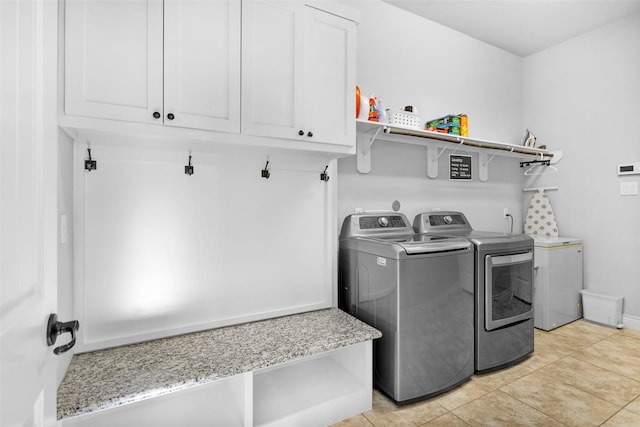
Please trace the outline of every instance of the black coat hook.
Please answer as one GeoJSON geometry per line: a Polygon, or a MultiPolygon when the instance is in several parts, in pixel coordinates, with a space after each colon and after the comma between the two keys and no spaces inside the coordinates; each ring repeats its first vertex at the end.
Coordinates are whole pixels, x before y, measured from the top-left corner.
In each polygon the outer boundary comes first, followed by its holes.
{"type": "Polygon", "coordinates": [[[186,175],[193,175],[194,171],[194,167],[191,164],[191,160],[192,158],[191,153],[189,156],[188,165],[185,165],[184,170],[186,175]]]}
{"type": "Polygon", "coordinates": [[[265,167],[261,172],[261,177],[267,179],[269,179],[270,175],[270,173],[268,169],[269,162],[267,159],[265,167]]]}
{"type": "Polygon", "coordinates": [[[89,171],[98,169],[97,168],[97,161],[93,160],[92,161],[91,153],[91,149],[87,148],[88,155],[88,159],[85,159],[85,163],[84,166],[85,170],[89,171]]]}
{"type": "Polygon", "coordinates": [[[328,181],[330,178],[328,174],[327,173],[328,165],[326,165],[324,172],[323,171],[320,175],[320,180],[325,181],[323,182],[328,182],[328,181]]]}

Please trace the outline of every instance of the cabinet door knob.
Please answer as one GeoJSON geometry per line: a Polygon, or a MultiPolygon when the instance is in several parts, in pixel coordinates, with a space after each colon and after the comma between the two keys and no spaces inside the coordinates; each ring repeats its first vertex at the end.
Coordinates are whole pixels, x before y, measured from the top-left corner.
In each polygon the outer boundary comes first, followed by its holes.
{"type": "Polygon", "coordinates": [[[156,111],[156,112],[153,113],[153,117],[156,119],[158,119],[162,116],[161,115],[160,113],[156,111]]]}
{"type": "Polygon", "coordinates": [[[310,130],[307,134],[308,137],[313,137],[313,134],[310,130]]]}
{"type": "Polygon", "coordinates": [[[298,135],[303,136],[304,135],[304,131],[303,130],[299,130],[298,135]]]}
{"type": "Polygon", "coordinates": [[[175,117],[173,113],[169,113],[167,116],[168,120],[173,120],[175,117]]]}

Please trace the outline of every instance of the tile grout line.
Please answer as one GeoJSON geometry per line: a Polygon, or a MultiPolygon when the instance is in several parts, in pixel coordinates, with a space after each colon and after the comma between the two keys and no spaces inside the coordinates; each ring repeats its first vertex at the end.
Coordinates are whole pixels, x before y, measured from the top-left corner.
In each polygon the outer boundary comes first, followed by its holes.
{"type": "MultiPolygon", "coordinates": [[[[577,353],[580,353],[593,346],[609,340],[611,337],[618,336],[625,338],[628,337],[619,330],[616,331],[616,332],[608,336],[585,347],[579,350],[574,351],[569,355],[567,357],[577,353]]],[[[586,363],[596,368],[605,370],[612,373],[630,380],[640,383],[640,381],[623,373],[617,372],[602,366],[596,365],[587,360],[577,359],[584,363],[586,363]]],[[[640,397],[640,394],[633,399],[640,397]]],[[[630,403],[628,401],[627,405],[630,403]]]]}
{"type": "MultiPolygon", "coordinates": [[[[588,348],[608,340],[614,336],[620,336],[625,337],[627,336],[618,330],[611,334],[587,345],[578,350],[573,351],[552,362],[538,368],[529,374],[523,376],[502,386],[501,388],[518,380],[534,373],[538,372],[543,375],[550,376],[542,370],[551,365],[567,358],[572,357],[576,354],[584,351],[588,348]]],[[[623,410],[640,396],[640,394],[637,395],[623,406],[619,406],[618,404],[602,398],[593,394],[588,390],[582,388],[569,383],[561,379],[559,381],[568,386],[573,387],[583,392],[588,394],[592,397],[601,400],[617,407],[617,411],[610,416],[598,425],[601,426],[605,424],[623,410]]],[[[592,366],[634,381],[640,382],[634,378],[628,376],[594,364],[585,360],[577,359],[592,366]]],[[[500,390],[511,397],[564,425],[566,424],[530,405],[505,391],[500,390]]],[[[562,338],[573,338],[574,336],[559,334],[554,334],[553,339],[562,338]]]]}
{"type": "MultiPolygon", "coordinates": [[[[517,397],[512,395],[505,391],[499,390],[500,391],[505,394],[514,399],[527,406],[537,412],[551,419],[564,426],[568,426],[568,424],[558,420],[552,416],[544,412],[539,409],[532,406],[526,402],[523,401],[517,397]]],[[[525,376],[525,377],[532,374],[533,373],[526,375],[525,376]]]]}
{"type": "MultiPolygon", "coordinates": [[[[501,386],[501,387],[496,389],[496,391],[499,391],[527,406],[537,412],[543,415],[552,419],[562,425],[567,426],[565,423],[558,420],[552,416],[544,412],[539,409],[532,406],[526,402],[523,401],[517,397],[501,389],[521,379],[534,374],[543,369],[546,365],[541,367],[510,382],[501,386]]],[[[567,355],[557,360],[561,360],[570,355],[567,355]]],[[[539,372],[543,374],[545,373],[539,372]]]]}
{"type": "MultiPolygon", "coordinates": [[[[495,389],[518,401],[539,413],[552,419],[562,425],[568,425],[563,422],[537,408],[534,407],[524,401],[502,389],[503,388],[519,380],[535,373],[539,373],[543,375],[548,376],[543,369],[548,367],[553,364],[573,356],[575,354],[585,350],[586,349],[591,346],[606,340],[611,336],[618,334],[617,330],[614,334],[610,335],[583,347],[581,349],[572,351],[569,353],[564,355],[558,359],[534,369],[529,373],[518,378],[508,382],[500,387],[495,389]]],[[[563,384],[576,388],[589,394],[594,397],[604,401],[608,403],[612,403],[579,388],[560,380],[563,384]]],[[[575,337],[562,334],[555,334],[551,335],[551,339],[555,340],[559,338],[572,338],[575,337]]],[[[605,422],[619,412],[625,407],[619,409],[611,416],[605,422]]]]}

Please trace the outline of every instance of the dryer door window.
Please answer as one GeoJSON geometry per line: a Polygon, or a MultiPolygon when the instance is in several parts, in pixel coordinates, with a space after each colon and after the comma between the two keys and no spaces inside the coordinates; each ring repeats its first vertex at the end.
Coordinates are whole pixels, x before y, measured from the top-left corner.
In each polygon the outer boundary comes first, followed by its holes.
{"type": "Polygon", "coordinates": [[[531,318],[533,314],[533,252],[517,254],[493,256],[488,254],[485,258],[485,329],[488,331],[531,318]]]}

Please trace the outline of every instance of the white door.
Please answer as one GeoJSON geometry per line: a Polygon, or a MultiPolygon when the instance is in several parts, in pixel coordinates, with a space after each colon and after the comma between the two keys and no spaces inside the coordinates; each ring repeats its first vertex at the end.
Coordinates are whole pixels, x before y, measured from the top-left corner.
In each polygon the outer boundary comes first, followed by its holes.
{"type": "Polygon", "coordinates": [[[356,138],[355,117],[355,68],[356,26],[355,22],[306,6],[305,95],[307,100],[305,117],[306,130],[313,135],[310,141],[353,146],[356,138]]]}
{"type": "Polygon", "coordinates": [[[57,49],[57,2],[45,0],[1,0],[0,6],[0,309],[0,423],[2,427],[51,425],[55,424],[56,361],[51,348],[46,345],[45,331],[49,314],[56,309],[56,271],[57,137],[56,117],[57,49]]]}
{"type": "Polygon", "coordinates": [[[100,0],[65,1],[65,114],[139,122],[162,123],[163,106],[163,0],[134,0],[122,1],[100,0]]]}
{"type": "Polygon", "coordinates": [[[240,133],[240,35],[241,29],[240,0],[166,0],[164,4],[164,124],[199,129],[240,133]]]}
{"type": "Polygon", "coordinates": [[[304,82],[303,78],[304,66],[304,3],[288,1],[263,1],[251,0],[242,2],[242,133],[250,135],[304,139],[307,132],[304,123],[304,82]]]}

